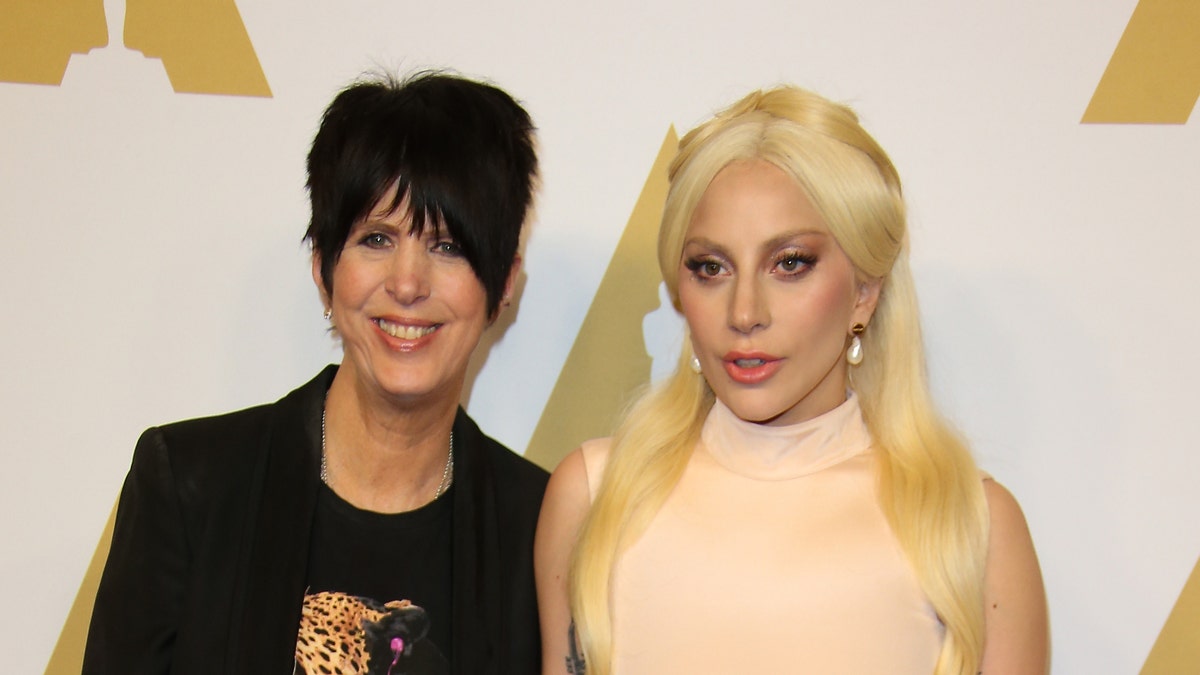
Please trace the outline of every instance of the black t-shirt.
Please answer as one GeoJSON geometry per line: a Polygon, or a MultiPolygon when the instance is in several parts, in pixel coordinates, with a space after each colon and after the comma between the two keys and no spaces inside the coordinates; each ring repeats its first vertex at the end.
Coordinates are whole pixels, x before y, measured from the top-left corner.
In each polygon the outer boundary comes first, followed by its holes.
{"type": "Polygon", "coordinates": [[[344,672],[378,673],[401,672],[419,675],[448,673],[451,648],[453,486],[436,500],[411,512],[383,514],[357,509],[322,484],[318,497],[308,561],[308,586],[298,640],[296,672],[320,673],[348,667],[344,672]]]}

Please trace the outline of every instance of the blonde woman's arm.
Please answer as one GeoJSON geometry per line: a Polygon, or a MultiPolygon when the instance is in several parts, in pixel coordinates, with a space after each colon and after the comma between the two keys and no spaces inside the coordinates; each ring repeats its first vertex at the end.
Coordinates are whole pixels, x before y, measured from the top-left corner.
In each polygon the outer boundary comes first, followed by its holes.
{"type": "Polygon", "coordinates": [[[1042,675],[1049,672],[1049,632],[1046,600],[1040,568],[1025,518],[1015,498],[999,483],[989,479],[983,482],[990,513],[990,530],[984,592],[986,626],[982,675],[1042,675]]]}
{"type": "Polygon", "coordinates": [[[562,460],[551,476],[543,501],[535,538],[534,561],[542,644],[543,675],[584,675],[583,662],[576,649],[570,612],[567,579],[571,556],[579,529],[590,505],[588,477],[582,449],[577,449],[562,460]]]}

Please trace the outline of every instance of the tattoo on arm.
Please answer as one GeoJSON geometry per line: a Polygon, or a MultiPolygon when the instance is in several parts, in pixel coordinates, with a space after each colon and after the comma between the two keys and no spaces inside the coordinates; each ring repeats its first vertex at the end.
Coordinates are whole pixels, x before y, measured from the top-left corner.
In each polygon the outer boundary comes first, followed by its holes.
{"type": "Polygon", "coordinates": [[[586,675],[586,665],[585,660],[579,650],[576,638],[575,624],[573,618],[568,629],[568,646],[569,652],[566,658],[566,670],[569,675],[586,675]]]}

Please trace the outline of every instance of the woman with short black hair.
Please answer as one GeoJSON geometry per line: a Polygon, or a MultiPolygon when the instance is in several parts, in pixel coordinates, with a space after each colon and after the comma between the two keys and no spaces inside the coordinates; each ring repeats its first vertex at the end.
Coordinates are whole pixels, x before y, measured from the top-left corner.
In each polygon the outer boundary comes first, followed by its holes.
{"type": "Polygon", "coordinates": [[[358,83],[342,91],[326,110],[308,158],[313,273],[332,331],[342,343],[345,358],[275,404],[149,429],[140,439],[120,501],[111,551],[97,596],[85,657],[84,673],[263,673],[276,672],[535,673],[540,667],[540,648],[531,558],[534,526],[547,478],[545,472],[484,435],[459,406],[468,364],[483,332],[508,304],[520,266],[519,239],[533,196],[537,167],[531,118],[508,94],[490,85],[442,73],[424,73],[401,82],[390,79],[358,83]]]}

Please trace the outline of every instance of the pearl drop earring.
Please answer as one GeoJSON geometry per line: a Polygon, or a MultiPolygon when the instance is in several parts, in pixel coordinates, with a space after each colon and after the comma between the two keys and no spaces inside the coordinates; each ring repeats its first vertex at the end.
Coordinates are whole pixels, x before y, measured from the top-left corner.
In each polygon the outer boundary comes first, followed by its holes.
{"type": "Polygon", "coordinates": [[[865,326],[860,323],[855,323],[851,329],[852,337],[849,348],[847,349],[846,356],[847,361],[850,365],[855,366],[859,365],[863,361],[864,353],[860,335],[865,330],[865,326]]]}

